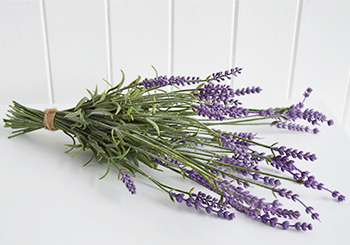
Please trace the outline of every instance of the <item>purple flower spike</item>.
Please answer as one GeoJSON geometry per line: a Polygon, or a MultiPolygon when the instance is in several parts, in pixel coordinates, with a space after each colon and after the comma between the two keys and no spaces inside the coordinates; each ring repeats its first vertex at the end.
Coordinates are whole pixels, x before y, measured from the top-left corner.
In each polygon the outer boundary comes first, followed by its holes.
{"type": "Polygon", "coordinates": [[[339,195],[338,197],[338,201],[342,202],[345,201],[345,196],[343,195],[339,195]]]}
{"type": "Polygon", "coordinates": [[[278,151],[279,154],[281,155],[292,156],[293,158],[297,158],[307,160],[314,161],[317,159],[315,154],[310,154],[310,152],[304,153],[302,152],[304,151],[299,151],[295,149],[289,148],[287,150],[285,146],[280,146],[282,147],[274,147],[273,150],[278,151]]]}
{"type": "Polygon", "coordinates": [[[194,108],[199,116],[207,117],[210,119],[220,120],[220,121],[224,120],[228,116],[232,118],[235,118],[245,116],[249,114],[249,110],[236,106],[225,106],[219,103],[213,102],[215,103],[208,103],[192,104],[192,108],[194,108]]]}
{"type": "Polygon", "coordinates": [[[334,125],[334,121],[331,119],[327,121],[327,124],[330,126],[334,125]]]}
{"type": "Polygon", "coordinates": [[[200,101],[207,101],[218,102],[218,103],[222,102],[225,104],[232,103],[236,100],[232,99],[234,96],[234,90],[227,85],[215,84],[217,85],[213,84],[207,83],[209,84],[206,84],[202,87],[198,88],[198,92],[193,94],[195,95],[194,96],[198,97],[200,101]]]}
{"type": "Polygon", "coordinates": [[[304,94],[304,99],[302,103],[304,103],[306,98],[310,96],[311,92],[313,91],[312,88],[306,88],[308,89],[304,92],[303,96],[304,94]]]}
{"type": "Polygon", "coordinates": [[[282,228],[285,230],[287,230],[289,227],[289,222],[288,221],[284,221],[282,224],[282,228]]]}
{"type": "Polygon", "coordinates": [[[141,83],[140,81],[139,86],[142,86],[146,88],[147,89],[155,87],[161,87],[169,85],[175,85],[173,84],[180,86],[180,85],[185,86],[187,83],[187,85],[201,82],[204,81],[197,77],[186,77],[188,78],[178,76],[178,77],[171,76],[169,79],[167,76],[158,76],[158,77],[151,79],[145,78],[141,83]]]}
{"type": "Polygon", "coordinates": [[[304,222],[302,223],[298,222],[293,225],[290,225],[290,227],[294,227],[295,229],[299,231],[302,230],[304,231],[309,230],[311,231],[313,228],[312,224],[308,224],[304,222]]]}
{"type": "Polygon", "coordinates": [[[237,76],[237,74],[241,74],[241,70],[244,68],[240,68],[236,67],[237,68],[232,68],[231,70],[227,70],[224,72],[220,72],[214,73],[212,74],[212,78],[209,79],[208,82],[214,80],[218,82],[223,81],[226,79],[231,79],[231,76],[237,76]]]}
{"type": "Polygon", "coordinates": [[[281,121],[274,124],[272,124],[272,126],[276,126],[278,128],[287,129],[291,131],[304,132],[310,132],[310,128],[308,126],[304,126],[299,124],[291,123],[286,122],[288,121],[281,121]]]}
{"type": "Polygon", "coordinates": [[[122,171],[120,171],[121,176],[122,176],[120,180],[122,181],[130,192],[132,194],[136,194],[136,187],[133,180],[131,178],[130,174],[125,173],[122,171]]]}
{"type": "Polygon", "coordinates": [[[175,198],[177,202],[181,203],[181,202],[185,201],[187,206],[189,207],[193,207],[197,210],[205,209],[208,214],[215,213],[217,213],[218,217],[230,220],[234,219],[236,214],[226,211],[226,207],[225,204],[221,204],[219,200],[215,198],[200,191],[196,194],[192,194],[193,198],[191,197],[186,198],[185,199],[184,194],[177,194],[173,192],[170,194],[175,198]]]}

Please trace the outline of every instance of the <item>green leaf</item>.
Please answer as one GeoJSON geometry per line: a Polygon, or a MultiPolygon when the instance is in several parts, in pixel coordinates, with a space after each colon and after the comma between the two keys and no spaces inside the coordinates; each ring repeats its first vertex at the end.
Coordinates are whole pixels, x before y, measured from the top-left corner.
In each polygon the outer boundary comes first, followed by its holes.
{"type": "Polygon", "coordinates": [[[96,110],[92,110],[86,117],[87,118],[91,116],[92,115],[96,115],[107,116],[113,118],[113,114],[111,113],[107,110],[99,109],[94,109],[96,110]]]}
{"type": "Polygon", "coordinates": [[[113,157],[111,157],[111,159],[115,159],[120,160],[124,159],[129,152],[131,148],[130,147],[124,152],[123,153],[123,154],[119,156],[113,157]]]}
{"type": "Polygon", "coordinates": [[[107,93],[104,91],[101,95],[100,100],[99,98],[98,102],[95,103],[98,104],[102,102],[104,102],[104,101],[106,97],[107,93]]]}
{"type": "MultiPolygon", "coordinates": [[[[112,137],[114,137],[114,132],[115,132],[119,140],[122,145],[125,145],[125,143],[123,139],[123,135],[122,134],[118,128],[113,128],[111,132],[112,137]]],[[[115,139],[114,140],[115,142],[115,139]]]]}
{"type": "Polygon", "coordinates": [[[121,82],[117,85],[117,89],[121,88],[125,80],[125,75],[123,71],[124,70],[121,70],[122,76],[121,82]]]}
{"type": "Polygon", "coordinates": [[[84,167],[88,165],[94,158],[96,156],[93,155],[88,162],[87,162],[82,166],[84,167]]]}
{"type": "Polygon", "coordinates": [[[84,102],[88,101],[88,98],[87,97],[83,97],[77,104],[74,109],[74,111],[75,111],[80,108],[80,107],[84,102]]]}
{"type": "Polygon", "coordinates": [[[98,88],[97,84],[96,84],[94,92],[94,96],[95,98],[98,94],[98,88]]]}
{"type": "Polygon", "coordinates": [[[93,96],[94,97],[92,92],[88,89],[86,89],[89,94],[92,100],[93,96]]]}
{"type": "Polygon", "coordinates": [[[146,118],[145,117],[146,121],[150,123],[154,128],[157,132],[158,136],[160,136],[160,131],[158,125],[153,121],[147,117],[146,118]]]}
{"type": "Polygon", "coordinates": [[[105,174],[98,179],[101,180],[106,177],[110,170],[110,162],[108,159],[107,166],[107,170],[105,174]]]}
{"type": "MultiPolygon", "coordinates": [[[[130,154],[132,160],[134,164],[138,169],[139,167],[139,163],[137,159],[135,154],[130,154]]],[[[130,149],[129,147],[128,151],[130,149]]]]}
{"type": "Polygon", "coordinates": [[[103,79],[103,81],[107,83],[109,87],[113,88],[112,87],[111,83],[110,83],[105,79],[103,79]]]}
{"type": "Polygon", "coordinates": [[[66,118],[78,117],[82,114],[82,110],[80,109],[77,111],[69,113],[64,116],[66,118]]]}
{"type": "Polygon", "coordinates": [[[171,195],[173,190],[170,190],[169,192],[169,196],[171,200],[171,201],[175,203],[175,200],[173,196],[171,195]]]}
{"type": "Polygon", "coordinates": [[[64,146],[70,147],[70,149],[66,151],[65,152],[65,153],[69,153],[71,151],[75,148],[80,148],[83,146],[80,144],[76,145],[78,144],[64,144],[64,146]]]}
{"type": "Polygon", "coordinates": [[[158,78],[158,73],[155,67],[152,65],[151,67],[153,68],[156,74],[156,78],[158,78]]]}
{"type": "Polygon", "coordinates": [[[78,155],[83,151],[83,147],[81,147],[79,151],[70,157],[72,157],[72,158],[78,155]]]}
{"type": "Polygon", "coordinates": [[[121,107],[119,103],[115,103],[115,104],[117,107],[115,114],[115,115],[119,115],[117,114],[121,111],[121,107]]]}
{"type": "Polygon", "coordinates": [[[97,141],[92,138],[93,137],[88,136],[89,143],[92,148],[93,148],[97,151],[97,155],[101,154],[102,155],[106,154],[105,153],[105,152],[99,145],[97,141]]]}

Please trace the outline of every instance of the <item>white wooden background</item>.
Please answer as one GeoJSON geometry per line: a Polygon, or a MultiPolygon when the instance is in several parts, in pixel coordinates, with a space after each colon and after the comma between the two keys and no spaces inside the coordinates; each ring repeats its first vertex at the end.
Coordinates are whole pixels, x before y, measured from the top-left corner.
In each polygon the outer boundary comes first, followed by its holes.
{"type": "Polygon", "coordinates": [[[261,98],[299,99],[307,87],[314,88],[312,98],[322,100],[333,112],[336,118],[350,135],[350,1],[293,0],[267,1],[236,0],[188,1],[170,0],[140,1],[92,0],[88,1],[58,0],[7,1],[0,0],[0,104],[10,104],[13,99],[23,103],[75,103],[86,94],[85,88],[94,89],[96,83],[102,91],[105,87],[104,78],[115,84],[121,79],[120,68],[126,73],[126,78],[130,81],[140,75],[144,77],[153,77],[152,64],[162,74],[206,76],[214,72],[228,69],[235,66],[244,67],[244,73],[232,83],[237,87],[256,85],[264,89],[261,98]]]}

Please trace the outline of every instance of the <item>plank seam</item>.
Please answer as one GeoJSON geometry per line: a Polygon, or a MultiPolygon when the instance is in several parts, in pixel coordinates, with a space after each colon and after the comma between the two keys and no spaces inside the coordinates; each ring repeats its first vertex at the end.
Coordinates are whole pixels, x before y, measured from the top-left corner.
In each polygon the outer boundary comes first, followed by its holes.
{"type": "Polygon", "coordinates": [[[299,36],[301,20],[303,0],[298,0],[297,2],[296,11],[296,15],[294,28],[293,39],[291,54],[291,58],[289,74],[287,84],[287,99],[291,99],[293,90],[294,80],[296,61],[298,48],[299,36]]]}
{"type": "Polygon", "coordinates": [[[114,85],[112,75],[112,64],[111,49],[112,51],[111,44],[111,37],[110,18],[110,7],[109,0],[105,0],[104,2],[105,8],[105,21],[106,39],[106,46],[107,70],[107,81],[113,85],[114,85]]]}
{"type": "MultiPolygon", "coordinates": [[[[229,64],[229,68],[233,68],[233,66],[235,66],[236,53],[237,37],[238,16],[239,1],[240,0],[234,0],[232,8],[232,20],[231,27],[230,46],[230,51],[229,64]]],[[[231,81],[231,85],[233,88],[234,84],[234,77],[232,77],[231,81]]]]}
{"type": "MultiPolygon", "coordinates": [[[[347,113],[349,109],[350,99],[350,67],[349,65],[348,79],[345,91],[346,91],[345,98],[344,102],[342,115],[340,120],[343,127],[346,131],[345,125],[346,127],[347,117],[347,113]]],[[[349,134],[350,136],[350,132],[346,132],[349,134]]]]}
{"type": "Polygon", "coordinates": [[[52,76],[51,60],[50,56],[49,43],[47,29],[47,22],[45,6],[45,0],[40,0],[40,7],[41,19],[43,35],[44,53],[45,57],[46,69],[46,74],[48,91],[48,95],[49,103],[52,104],[55,102],[54,98],[54,94],[52,76]]]}

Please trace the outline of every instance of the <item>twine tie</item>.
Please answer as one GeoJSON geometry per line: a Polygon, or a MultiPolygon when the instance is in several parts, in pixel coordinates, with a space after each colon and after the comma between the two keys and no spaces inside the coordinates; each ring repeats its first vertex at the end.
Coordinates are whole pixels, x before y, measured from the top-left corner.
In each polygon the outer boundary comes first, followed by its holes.
{"type": "Polygon", "coordinates": [[[58,110],[56,108],[53,108],[49,109],[45,109],[44,114],[44,121],[43,121],[45,129],[47,129],[51,131],[56,131],[57,129],[54,125],[54,118],[58,110]]]}

